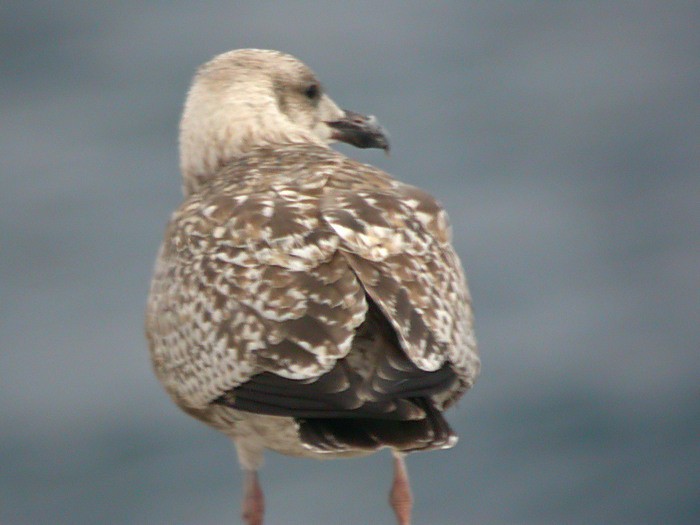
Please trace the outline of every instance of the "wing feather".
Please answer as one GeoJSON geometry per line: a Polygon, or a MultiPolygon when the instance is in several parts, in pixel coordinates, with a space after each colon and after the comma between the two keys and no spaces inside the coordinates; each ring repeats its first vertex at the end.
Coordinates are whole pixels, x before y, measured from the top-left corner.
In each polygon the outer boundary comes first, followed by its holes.
{"type": "Polygon", "coordinates": [[[350,350],[355,330],[363,321],[367,308],[364,290],[338,250],[339,238],[321,219],[319,211],[320,186],[315,175],[311,185],[297,179],[285,185],[280,182],[246,193],[244,188],[228,195],[213,191],[191,197],[172,217],[156,267],[147,314],[147,327],[156,371],[170,393],[179,403],[196,408],[203,407],[226,392],[260,374],[273,373],[288,379],[305,379],[322,375],[350,350]]]}
{"type": "Polygon", "coordinates": [[[456,370],[465,389],[471,386],[480,368],[472,326],[471,300],[459,260],[451,245],[451,233],[446,213],[432,197],[421,190],[396,182],[393,188],[357,190],[338,190],[327,193],[321,201],[323,217],[341,240],[340,248],[370,297],[378,305],[397,333],[401,346],[415,365],[426,371],[438,370],[448,360],[456,370]]]}
{"type": "Polygon", "coordinates": [[[391,411],[405,418],[415,417],[416,405],[396,408],[388,400],[406,392],[418,396],[450,390],[437,404],[448,404],[473,383],[480,367],[473,334],[470,299],[458,257],[451,246],[448,218],[437,202],[425,192],[397,182],[380,171],[323,150],[300,147],[251,157],[227,165],[208,189],[190,196],[172,217],[156,265],[147,312],[147,330],[155,371],[177,403],[199,410],[215,400],[225,403],[233,391],[240,393],[237,403],[256,405],[255,391],[262,393],[258,400],[265,413],[322,415],[344,414],[357,403],[358,378],[341,366],[373,302],[396,334],[396,355],[388,353],[371,392],[362,392],[365,418],[391,411]],[[288,407],[280,406],[280,388],[291,389],[288,407]],[[461,386],[454,390],[451,369],[458,375],[461,386]],[[428,381],[420,370],[434,372],[428,381]]]}

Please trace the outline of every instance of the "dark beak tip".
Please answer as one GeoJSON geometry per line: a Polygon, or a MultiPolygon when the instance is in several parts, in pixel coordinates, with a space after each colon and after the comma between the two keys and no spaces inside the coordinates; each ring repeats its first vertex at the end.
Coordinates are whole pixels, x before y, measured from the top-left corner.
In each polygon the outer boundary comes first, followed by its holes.
{"type": "Polygon", "coordinates": [[[330,127],[334,129],[333,138],[340,141],[345,142],[359,148],[375,148],[382,149],[388,154],[390,147],[388,134],[378,121],[375,116],[365,116],[345,109],[345,117],[339,120],[327,122],[330,127]]]}

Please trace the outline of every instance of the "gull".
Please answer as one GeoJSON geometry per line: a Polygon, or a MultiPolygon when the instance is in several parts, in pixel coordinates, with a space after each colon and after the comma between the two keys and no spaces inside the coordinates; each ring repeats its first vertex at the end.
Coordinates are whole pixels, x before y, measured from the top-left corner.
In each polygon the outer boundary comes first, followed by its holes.
{"type": "Polygon", "coordinates": [[[290,456],[324,459],[363,456],[387,447],[393,453],[394,477],[389,499],[399,525],[410,525],[413,500],[404,458],[408,452],[450,448],[458,440],[442,414],[473,385],[481,367],[472,326],[471,300],[460,261],[451,244],[451,230],[446,212],[430,194],[398,181],[377,168],[352,160],[328,146],[337,140],[362,148],[389,149],[388,135],[375,118],[339,108],[326,93],[314,73],[298,59],[278,51],[246,49],[219,54],[196,71],[181,117],[179,141],[184,200],[170,218],[157,259],[146,310],[146,331],[154,372],[173,401],[186,412],[232,438],[244,476],[243,519],[247,525],[263,524],[264,500],[258,474],[266,448],[290,456]]]}

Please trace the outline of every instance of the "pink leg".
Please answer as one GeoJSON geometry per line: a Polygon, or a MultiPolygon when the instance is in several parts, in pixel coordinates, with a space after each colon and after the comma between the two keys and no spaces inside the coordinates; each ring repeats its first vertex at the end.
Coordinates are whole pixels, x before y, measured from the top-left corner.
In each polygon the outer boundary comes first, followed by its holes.
{"type": "Polygon", "coordinates": [[[245,482],[242,519],[246,525],[263,525],[264,509],[264,497],[263,492],[258,480],[257,470],[245,470],[245,482]]]}
{"type": "Polygon", "coordinates": [[[409,479],[404,460],[404,455],[398,452],[394,452],[394,478],[390,494],[389,501],[395,513],[397,519],[398,525],[410,525],[411,512],[413,500],[411,492],[409,479]]]}

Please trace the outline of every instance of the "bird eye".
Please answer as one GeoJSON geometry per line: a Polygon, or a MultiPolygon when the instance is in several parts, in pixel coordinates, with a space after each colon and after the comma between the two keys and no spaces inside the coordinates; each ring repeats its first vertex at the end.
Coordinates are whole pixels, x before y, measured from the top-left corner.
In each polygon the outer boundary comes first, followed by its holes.
{"type": "Polygon", "coordinates": [[[304,94],[308,99],[313,100],[317,99],[319,97],[320,93],[320,89],[318,85],[319,84],[311,84],[304,90],[304,94]]]}

